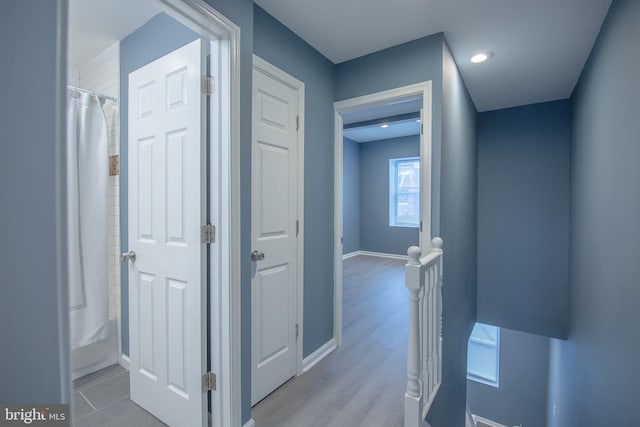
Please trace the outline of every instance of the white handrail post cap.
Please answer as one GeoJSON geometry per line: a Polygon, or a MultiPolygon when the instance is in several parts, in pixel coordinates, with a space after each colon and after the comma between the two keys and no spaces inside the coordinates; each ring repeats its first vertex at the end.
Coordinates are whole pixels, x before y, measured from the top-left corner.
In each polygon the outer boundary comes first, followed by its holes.
{"type": "Polygon", "coordinates": [[[410,246],[412,247],[409,247],[407,252],[409,260],[408,264],[415,265],[419,265],[420,263],[419,259],[421,255],[421,250],[419,247],[415,246],[410,246]]]}

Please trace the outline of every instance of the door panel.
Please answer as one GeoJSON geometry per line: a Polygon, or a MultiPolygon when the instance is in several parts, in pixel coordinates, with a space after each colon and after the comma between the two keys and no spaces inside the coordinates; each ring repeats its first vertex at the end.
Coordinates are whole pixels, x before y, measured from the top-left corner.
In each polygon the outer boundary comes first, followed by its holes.
{"type": "Polygon", "coordinates": [[[298,174],[297,167],[298,136],[296,126],[298,111],[298,95],[295,89],[254,68],[253,77],[252,176],[252,250],[264,253],[264,259],[255,261],[252,273],[252,404],[256,403],[287,380],[296,374],[297,354],[296,330],[297,268],[297,239],[296,235],[298,174]]]}
{"type": "Polygon", "coordinates": [[[202,127],[205,99],[199,90],[203,73],[203,45],[197,40],[131,73],[129,79],[129,249],[136,252],[136,260],[129,263],[130,289],[130,365],[131,399],[168,425],[174,427],[200,427],[206,424],[206,396],[201,389],[201,379],[206,367],[205,247],[201,242],[200,230],[205,218],[203,198],[205,186],[203,145],[205,136],[202,127]]]}

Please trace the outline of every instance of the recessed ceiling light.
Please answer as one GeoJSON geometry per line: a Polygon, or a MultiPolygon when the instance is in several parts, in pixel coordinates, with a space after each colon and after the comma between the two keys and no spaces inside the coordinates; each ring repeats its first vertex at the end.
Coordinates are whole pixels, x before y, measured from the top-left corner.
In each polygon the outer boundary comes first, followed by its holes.
{"type": "Polygon", "coordinates": [[[390,126],[387,124],[383,124],[382,123],[381,128],[387,128],[390,126]]]}
{"type": "Polygon", "coordinates": [[[484,62],[489,59],[494,55],[492,54],[494,53],[486,51],[488,52],[480,52],[473,55],[469,60],[473,63],[480,63],[484,62]]]}

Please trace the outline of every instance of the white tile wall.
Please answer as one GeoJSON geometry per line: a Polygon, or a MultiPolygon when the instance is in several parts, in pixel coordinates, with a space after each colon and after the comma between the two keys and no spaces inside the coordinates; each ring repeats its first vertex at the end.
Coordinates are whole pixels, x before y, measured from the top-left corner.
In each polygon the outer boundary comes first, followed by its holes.
{"type": "Polygon", "coordinates": [[[68,84],[74,86],[79,86],[79,68],[74,66],[70,66],[69,68],[68,79],[68,84]]]}
{"type": "MultiPolygon", "coordinates": [[[[108,239],[109,245],[108,249],[109,263],[109,310],[110,318],[116,318],[119,326],[121,317],[120,296],[121,292],[120,273],[120,217],[119,213],[120,205],[119,198],[120,194],[119,183],[119,176],[109,177],[109,235],[108,239]]],[[[78,82],[77,86],[117,98],[119,94],[119,42],[109,47],[77,69],[78,82]]],[[[109,148],[109,155],[119,155],[119,131],[120,127],[119,120],[118,105],[111,101],[106,101],[103,108],[107,119],[109,148]]],[[[71,67],[69,81],[71,85],[75,67],[71,67]]]]}

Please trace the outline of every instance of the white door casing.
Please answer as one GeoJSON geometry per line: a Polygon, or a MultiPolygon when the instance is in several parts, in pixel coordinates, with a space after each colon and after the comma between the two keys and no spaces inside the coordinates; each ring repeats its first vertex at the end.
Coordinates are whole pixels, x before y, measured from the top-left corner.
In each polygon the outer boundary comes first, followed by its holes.
{"type": "Polygon", "coordinates": [[[302,146],[300,119],[304,96],[304,85],[254,56],[253,83],[252,153],[252,251],[264,254],[264,259],[252,261],[252,406],[296,374],[301,367],[301,347],[296,335],[301,329],[301,315],[298,301],[301,296],[302,266],[302,222],[302,171],[299,162],[302,146]]]}
{"type": "Polygon", "coordinates": [[[202,392],[201,379],[206,367],[206,296],[205,247],[201,242],[201,229],[205,216],[204,193],[206,189],[203,120],[205,98],[201,93],[201,77],[204,72],[203,51],[205,44],[197,40],[131,73],[129,79],[129,249],[136,252],[136,260],[129,263],[130,363],[131,399],[171,427],[206,426],[206,394],[202,392]]]}
{"type": "Polygon", "coordinates": [[[431,208],[432,202],[432,179],[434,176],[434,167],[431,138],[432,136],[432,117],[431,86],[430,84],[424,89],[423,98],[423,106],[420,110],[421,127],[420,144],[420,217],[419,240],[419,246],[425,255],[431,251],[431,241],[432,237],[431,232],[432,212],[431,208]]]}
{"type": "Polygon", "coordinates": [[[421,98],[422,104],[420,111],[422,128],[420,138],[420,217],[419,244],[422,251],[427,254],[430,250],[432,211],[431,207],[432,183],[432,177],[435,173],[432,155],[432,81],[419,83],[374,93],[340,101],[334,102],[334,258],[334,337],[339,348],[342,344],[342,267],[343,245],[343,178],[342,174],[343,166],[343,114],[371,107],[408,99],[421,98]]]}

